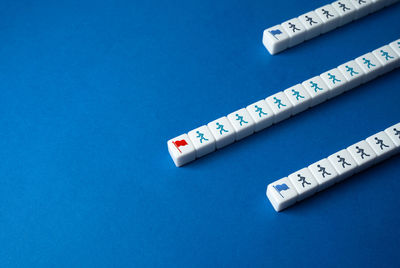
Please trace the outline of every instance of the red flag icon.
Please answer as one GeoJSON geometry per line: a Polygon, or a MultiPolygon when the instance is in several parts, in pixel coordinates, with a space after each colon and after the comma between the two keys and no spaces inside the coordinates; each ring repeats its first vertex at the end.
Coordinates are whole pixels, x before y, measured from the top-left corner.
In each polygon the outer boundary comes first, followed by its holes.
{"type": "Polygon", "coordinates": [[[172,142],[178,150],[181,154],[182,153],[179,148],[181,146],[185,146],[189,144],[184,140],[178,140],[176,141],[172,141],[172,142]]]}

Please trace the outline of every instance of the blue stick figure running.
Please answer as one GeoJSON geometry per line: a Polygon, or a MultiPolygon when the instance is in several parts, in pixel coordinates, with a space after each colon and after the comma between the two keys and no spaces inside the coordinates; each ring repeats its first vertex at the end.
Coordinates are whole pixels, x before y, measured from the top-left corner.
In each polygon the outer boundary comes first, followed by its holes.
{"type": "Polygon", "coordinates": [[[273,97],[274,101],[275,99],[274,103],[277,104],[279,110],[281,107],[281,106],[285,106],[287,105],[283,104],[281,100],[276,98],[277,97],[273,97]]]}
{"type": "Polygon", "coordinates": [[[332,79],[332,83],[335,84],[337,82],[341,82],[341,80],[337,79],[336,76],[329,73],[328,72],[329,79],[332,79]]]}
{"type": "Polygon", "coordinates": [[[377,65],[371,63],[371,61],[366,59],[367,58],[361,58],[364,60],[364,64],[367,64],[367,68],[370,69],[370,66],[374,66],[373,67],[377,65]]]}
{"type": "Polygon", "coordinates": [[[299,92],[300,91],[297,91],[293,89],[291,91],[294,93],[292,95],[296,97],[296,100],[299,100],[299,98],[304,98],[304,96],[301,96],[299,92]]]}
{"type": "Polygon", "coordinates": [[[217,131],[219,128],[220,135],[222,135],[222,132],[229,132],[229,131],[224,129],[224,125],[221,124],[217,122],[216,124],[217,126],[217,131]]]}
{"type": "Polygon", "coordinates": [[[312,88],[314,88],[314,91],[317,92],[317,90],[324,90],[322,88],[318,87],[318,84],[312,81],[310,81],[311,87],[312,88]]]}
{"type": "Polygon", "coordinates": [[[354,71],[353,67],[350,67],[346,65],[347,66],[345,66],[347,70],[345,71],[350,72],[350,75],[353,76],[353,74],[359,74],[359,73],[354,71]]]}
{"type": "Polygon", "coordinates": [[[238,116],[240,115],[236,114],[237,119],[235,120],[239,121],[239,122],[242,127],[242,123],[243,123],[247,124],[248,122],[244,120],[243,121],[243,116],[238,116]]]}
{"type": "Polygon", "coordinates": [[[392,59],[395,57],[390,56],[388,53],[388,52],[381,50],[380,51],[383,57],[385,57],[386,61],[390,60],[388,59],[392,59]]]}
{"type": "Polygon", "coordinates": [[[204,134],[199,132],[200,131],[196,131],[197,134],[199,134],[195,137],[200,138],[200,143],[204,142],[202,141],[205,140],[203,141],[208,141],[208,139],[204,137],[204,134]]]}
{"type": "Polygon", "coordinates": [[[267,115],[267,113],[263,112],[261,107],[260,107],[257,105],[255,105],[256,110],[254,111],[259,114],[259,117],[262,117],[262,115],[267,115]]]}

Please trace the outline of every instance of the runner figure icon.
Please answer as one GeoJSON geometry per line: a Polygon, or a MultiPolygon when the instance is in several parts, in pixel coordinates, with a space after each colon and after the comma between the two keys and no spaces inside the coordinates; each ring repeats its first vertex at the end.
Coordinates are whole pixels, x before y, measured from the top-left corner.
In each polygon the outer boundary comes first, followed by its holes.
{"type": "Polygon", "coordinates": [[[353,74],[359,74],[359,73],[354,71],[353,67],[350,67],[346,65],[347,66],[345,66],[347,70],[345,71],[350,72],[350,75],[353,76],[353,74]]]}
{"type": "Polygon", "coordinates": [[[330,175],[332,174],[327,172],[325,167],[323,167],[318,164],[317,167],[319,168],[318,172],[322,172],[323,179],[324,177],[325,179],[325,175],[330,175]]]}
{"type": "Polygon", "coordinates": [[[384,144],[382,139],[378,139],[378,137],[373,138],[375,139],[377,145],[379,145],[381,150],[385,149],[383,148],[385,147],[389,147],[388,145],[384,144]]]}
{"type": "Polygon", "coordinates": [[[361,58],[364,60],[364,64],[367,64],[367,68],[371,69],[370,68],[370,66],[374,66],[373,67],[377,65],[371,63],[371,61],[365,58],[361,58]]]}
{"type": "Polygon", "coordinates": [[[292,95],[296,97],[296,100],[299,100],[299,98],[304,98],[304,96],[301,96],[299,92],[300,91],[297,91],[293,89],[291,91],[294,93],[292,95]]]}
{"type": "Polygon", "coordinates": [[[202,141],[205,140],[203,141],[208,141],[208,139],[204,137],[204,134],[199,132],[200,131],[196,131],[197,134],[199,134],[195,137],[200,138],[200,143],[204,142],[202,141]]]}
{"type": "Polygon", "coordinates": [[[239,121],[241,127],[242,126],[242,122],[243,123],[247,124],[248,122],[243,119],[243,116],[239,116],[238,114],[234,115],[237,117],[236,120],[239,121]]]}
{"type": "Polygon", "coordinates": [[[325,18],[334,17],[333,15],[329,13],[330,12],[324,9],[322,9],[323,15],[324,15],[327,17],[325,18]]]}
{"type": "Polygon", "coordinates": [[[299,31],[301,30],[297,28],[296,25],[290,22],[287,24],[291,25],[288,27],[291,28],[294,33],[296,30],[299,31]]]}
{"type": "Polygon", "coordinates": [[[344,158],[339,155],[337,155],[338,160],[339,158],[338,162],[341,163],[343,168],[345,168],[345,165],[351,166],[351,164],[350,164],[347,162],[346,162],[345,158],[344,158]]]}
{"type": "Polygon", "coordinates": [[[400,130],[398,130],[395,128],[392,130],[395,132],[395,136],[399,136],[399,140],[400,138],[400,130]]]}
{"type": "Polygon", "coordinates": [[[310,81],[311,87],[312,88],[314,88],[314,91],[317,92],[317,90],[324,90],[322,88],[318,87],[318,84],[312,81],[310,81]]]}
{"type": "Polygon", "coordinates": [[[369,157],[370,155],[365,153],[365,150],[361,148],[358,146],[354,147],[357,149],[357,153],[361,154],[361,158],[364,159],[364,155],[365,156],[369,157]]]}
{"type": "Polygon", "coordinates": [[[256,111],[255,109],[256,114],[258,111],[259,117],[262,117],[262,115],[267,115],[267,113],[263,112],[261,107],[260,107],[257,105],[255,105],[256,111]]]}
{"type": "Polygon", "coordinates": [[[303,176],[300,175],[302,174],[297,174],[298,178],[299,177],[298,181],[302,183],[302,186],[304,189],[305,185],[306,184],[311,185],[311,183],[307,182],[305,177],[303,176]]]}
{"type": "Polygon", "coordinates": [[[381,50],[380,49],[381,55],[381,56],[385,57],[386,61],[390,60],[388,59],[392,59],[395,57],[390,56],[388,53],[388,52],[381,50]]]}
{"type": "Polygon", "coordinates": [[[344,4],[340,2],[338,2],[340,9],[341,7],[344,13],[346,10],[350,10],[350,8],[346,7],[345,4],[344,4]]]}
{"type": "Polygon", "coordinates": [[[216,124],[217,126],[217,130],[219,130],[220,134],[221,136],[222,134],[222,132],[228,132],[228,131],[224,129],[224,125],[221,124],[217,122],[216,124]]]}
{"type": "Polygon", "coordinates": [[[315,21],[310,17],[306,15],[305,17],[307,22],[309,22],[310,25],[314,24],[312,23],[317,24],[317,22],[315,21]]]}
{"type": "Polygon", "coordinates": [[[274,101],[275,99],[274,103],[277,104],[279,110],[281,107],[281,106],[285,106],[287,105],[283,104],[281,100],[276,98],[277,97],[273,97],[274,101]]]}
{"type": "Polygon", "coordinates": [[[337,82],[341,82],[341,80],[337,79],[335,75],[333,75],[330,73],[328,73],[329,79],[332,79],[332,83],[335,84],[337,82]]]}

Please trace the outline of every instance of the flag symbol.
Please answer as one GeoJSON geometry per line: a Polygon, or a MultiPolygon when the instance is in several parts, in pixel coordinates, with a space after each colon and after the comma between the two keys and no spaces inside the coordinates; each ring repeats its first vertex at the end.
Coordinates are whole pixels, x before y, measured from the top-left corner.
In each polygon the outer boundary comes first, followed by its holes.
{"type": "Polygon", "coordinates": [[[181,146],[185,146],[189,144],[183,139],[183,140],[172,141],[172,142],[178,150],[181,154],[182,153],[179,148],[181,146]]]}
{"type": "Polygon", "coordinates": [[[284,198],[280,192],[283,191],[287,190],[290,188],[284,183],[282,184],[273,186],[278,193],[284,198]]]}
{"type": "Polygon", "coordinates": [[[278,29],[274,30],[270,30],[269,33],[278,40],[280,40],[274,35],[278,35],[283,33],[278,29]]]}

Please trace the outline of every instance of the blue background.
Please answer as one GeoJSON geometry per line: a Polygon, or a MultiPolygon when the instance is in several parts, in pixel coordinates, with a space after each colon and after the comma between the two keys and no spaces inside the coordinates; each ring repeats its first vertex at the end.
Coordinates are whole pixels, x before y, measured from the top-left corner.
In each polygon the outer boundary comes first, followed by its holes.
{"type": "Polygon", "coordinates": [[[276,213],[265,196],[266,185],[400,121],[400,73],[399,69],[181,168],[175,167],[167,151],[167,140],[321,73],[400,37],[399,17],[400,3],[274,56],[266,51],[261,42],[263,29],[324,5],[327,1],[121,1],[2,1],[0,7],[0,158],[0,267],[198,267],[221,266],[273,267],[318,266],[398,267],[400,239],[399,156],[390,159],[280,213],[276,213]]]}

